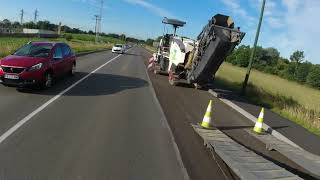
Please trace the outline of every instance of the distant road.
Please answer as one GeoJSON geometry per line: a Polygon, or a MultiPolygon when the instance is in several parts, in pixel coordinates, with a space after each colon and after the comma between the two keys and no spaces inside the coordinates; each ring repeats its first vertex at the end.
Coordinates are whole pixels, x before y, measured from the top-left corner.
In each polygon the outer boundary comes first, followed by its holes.
{"type": "Polygon", "coordinates": [[[153,94],[152,87],[148,79],[142,57],[137,48],[132,48],[128,53],[118,57],[110,52],[104,52],[88,55],[78,58],[78,73],[73,77],[67,77],[60,81],[51,89],[43,91],[38,90],[34,91],[19,92],[12,88],[0,86],[0,133],[3,140],[0,144],[0,179],[91,179],[110,179],[125,180],[129,179],[166,180],[172,179],[176,180],[184,179],[184,173],[167,126],[165,122],[165,118],[153,94]],[[76,82],[98,68],[96,72],[84,79],[70,90],[60,96],[55,96],[76,82]],[[7,138],[3,134],[23,120],[26,120],[24,124],[18,124],[19,129],[13,129],[7,138]],[[40,112],[34,111],[43,106],[40,112]]]}

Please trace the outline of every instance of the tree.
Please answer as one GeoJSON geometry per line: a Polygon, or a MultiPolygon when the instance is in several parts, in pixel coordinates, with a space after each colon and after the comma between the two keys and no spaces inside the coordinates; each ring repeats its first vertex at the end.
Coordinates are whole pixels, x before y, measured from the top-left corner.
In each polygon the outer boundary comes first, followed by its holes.
{"type": "Polygon", "coordinates": [[[320,88],[320,65],[313,65],[311,68],[309,73],[307,77],[307,84],[308,84],[314,87],[319,88],[320,88]]]}
{"type": "Polygon", "coordinates": [[[268,65],[273,66],[277,65],[278,59],[279,61],[280,54],[278,50],[272,47],[264,49],[265,50],[266,62],[268,65]]]}
{"type": "Polygon", "coordinates": [[[16,22],[12,23],[12,28],[18,29],[16,28],[21,28],[21,24],[19,22],[15,21],[16,22]]]}
{"type": "Polygon", "coordinates": [[[309,73],[310,69],[312,66],[313,65],[309,62],[307,61],[303,63],[298,66],[295,73],[295,80],[297,80],[299,82],[306,82],[307,77],[309,73]]]}
{"type": "Polygon", "coordinates": [[[38,21],[37,24],[37,28],[41,29],[50,30],[51,30],[50,27],[50,22],[48,21],[38,21]]]}
{"type": "Polygon", "coordinates": [[[38,29],[37,25],[33,22],[31,21],[26,23],[25,24],[24,22],[23,27],[30,29],[38,29]]]}
{"type": "Polygon", "coordinates": [[[106,36],[108,36],[114,38],[119,38],[120,36],[118,34],[110,33],[106,36]]]}
{"type": "Polygon", "coordinates": [[[251,50],[250,46],[247,46],[243,45],[238,48],[236,54],[235,52],[236,60],[237,64],[241,67],[247,67],[249,64],[250,54],[251,50]]]}
{"type": "Polygon", "coordinates": [[[290,57],[291,62],[295,62],[295,63],[299,64],[304,61],[304,56],[305,58],[304,53],[304,51],[300,51],[298,50],[294,52],[293,53],[290,57]]]}
{"type": "MultiPolygon", "coordinates": [[[[265,71],[264,70],[268,64],[267,63],[268,60],[267,51],[260,46],[257,46],[256,49],[254,58],[254,62],[253,66],[256,70],[257,69],[261,71],[265,71]]],[[[251,51],[253,50],[251,47],[251,51]]]]}
{"type": "Polygon", "coordinates": [[[287,79],[292,80],[296,79],[294,78],[295,76],[296,67],[295,63],[290,63],[286,68],[284,73],[284,77],[287,79]]]}
{"type": "Polygon", "coordinates": [[[95,33],[91,30],[89,30],[88,33],[89,34],[93,35],[95,33]]]}
{"type": "Polygon", "coordinates": [[[147,39],[146,42],[147,45],[153,46],[153,44],[154,40],[152,39],[147,39]]]}
{"type": "Polygon", "coordinates": [[[4,19],[2,22],[3,26],[3,28],[10,28],[11,27],[11,23],[8,19],[4,19]]]}
{"type": "Polygon", "coordinates": [[[226,59],[226,61],[238,66],[243,67],[247,67],[249,63],[250,53],[251,51],[250,46],[242,45],[241,45],[232,52],[226,59]]]}

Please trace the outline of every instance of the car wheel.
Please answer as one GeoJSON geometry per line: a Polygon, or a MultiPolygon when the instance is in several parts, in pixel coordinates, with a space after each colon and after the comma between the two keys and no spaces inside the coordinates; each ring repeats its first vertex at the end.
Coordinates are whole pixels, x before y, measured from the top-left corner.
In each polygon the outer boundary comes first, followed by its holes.
{"type": "Polygon", "coordinates": [[[48,89],[48,88],[52,87],[53,83],[53,78],[52,73],[48,72],[49,73],[45,73],[44,78],[45,79],[43,83],[43,87],[44,89],[48,89]]]}
{"type": "Polygon", "coordinates": [[[71,76],[74,76],[76,71],[76,65],[77,64],[73,63],[72,67],[69,73],[71,76]]]}

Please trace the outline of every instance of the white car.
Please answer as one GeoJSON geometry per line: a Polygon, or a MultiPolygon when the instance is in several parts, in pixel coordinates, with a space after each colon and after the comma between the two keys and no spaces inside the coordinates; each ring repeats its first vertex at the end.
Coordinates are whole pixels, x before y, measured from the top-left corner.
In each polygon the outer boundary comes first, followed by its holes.
{"type": "Polygon", "coordinates": [[[125,49],[124,45],[120,44],[115,44],[117,45],[114,45],[112,49],[112,53],[124,53],[125,49]]]}

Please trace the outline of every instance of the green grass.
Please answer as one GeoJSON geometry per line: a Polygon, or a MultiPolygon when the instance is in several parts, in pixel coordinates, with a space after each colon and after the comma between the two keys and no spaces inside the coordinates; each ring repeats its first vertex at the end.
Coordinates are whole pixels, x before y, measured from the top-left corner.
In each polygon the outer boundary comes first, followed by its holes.
{"type": "Polygon", "coordinates": [[[23,45],[30,41],[54,41],[65,42],[70,45],[73,50],[77,53],[81,52],[94,51],[99,50],[110,49],[114,43],[124,43],[118,39],[107,37],[101,37],[99,43],[95,43],[95,36],[93,35],[81,34],[72,34],[73,38],[69,41],[63,38],[46,39],[42,38],[31,38],[9,37],[0,37],[0,58],[8,55],[12,53],[17,49],[23,45]]]}
{"type": "MultiPolygon", "coordinates": [[[[303,85],[280,78],[280,77],[264,73],[254,70],[252,70],[250,77],[247,95],[247,97],[251,102],[268,107],[273,111],[293,121],[309,130],[311,132],[320,136],[320,91],[303,85]]],[[[228,63],[224,63],[216,74],[217,79],[216,80],[217,84],[236,91],[240,91],[241,87],[247,69],[234,66],[228,63]]]]}
{"type": "Polygon", "coordinates": [[[147,45],[143,45],[144,48],[153,53],[156,52],[156,48],[152,46],[147,45]]]}
{"type": "MultiPolygon", "coordinates": [[[[88,41],[95,42],[95,35],[85,34],[71,34],[73,38],[74,39],[82,41],[88,41]]],[[[125,42],[115,38],[110,37],[100,36],[99,38],[102,43],[112,44],[121,43],[123,44],[125,42]]],[[[69,34],[71,33],[67,33],[65,34],[69,34]]]]}

